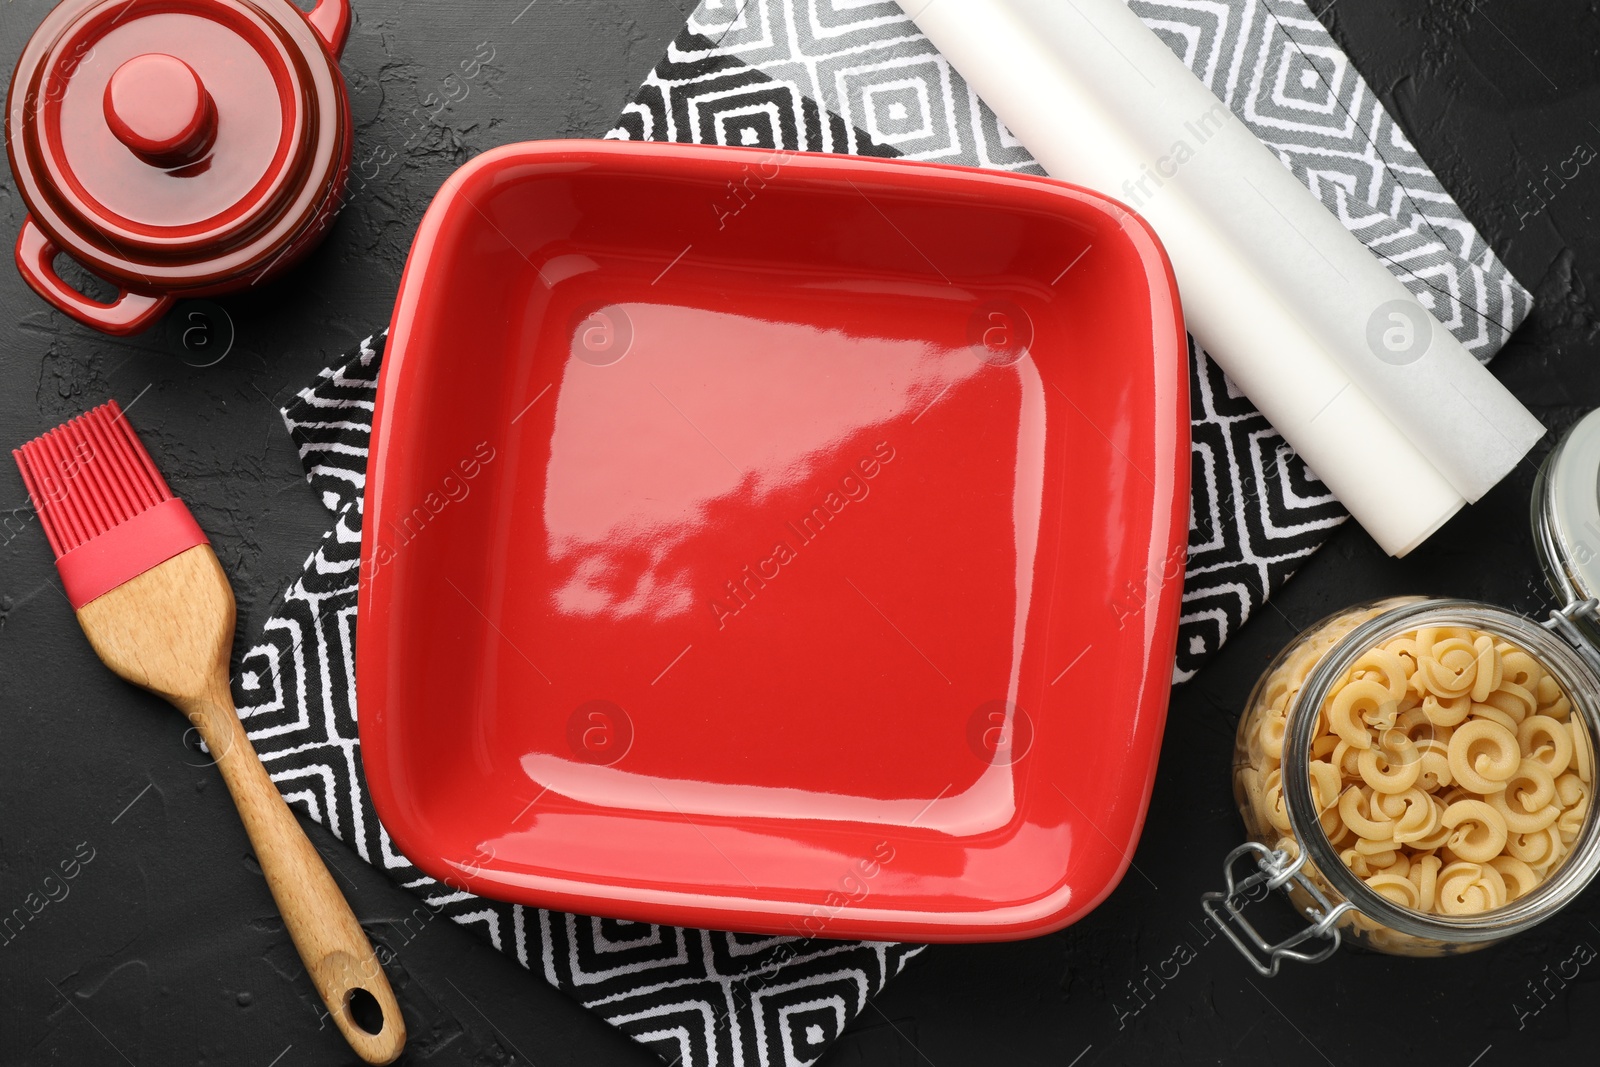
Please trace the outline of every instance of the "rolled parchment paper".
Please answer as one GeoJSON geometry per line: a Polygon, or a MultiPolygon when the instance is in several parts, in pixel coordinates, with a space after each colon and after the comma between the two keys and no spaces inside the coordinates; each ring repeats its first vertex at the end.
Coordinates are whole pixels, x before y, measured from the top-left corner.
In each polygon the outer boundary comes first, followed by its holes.
{"type": "Polygon", "coordinates": [[[1401,557],[1500,480],[1544,433],[1542,426],[1159,40],[1120,0],[899,0],[917,25],[1052,176],[1109,194],[1144,216],[1158,233],[1174,265],[1188,329],[1385,551],[1401,557]]]}

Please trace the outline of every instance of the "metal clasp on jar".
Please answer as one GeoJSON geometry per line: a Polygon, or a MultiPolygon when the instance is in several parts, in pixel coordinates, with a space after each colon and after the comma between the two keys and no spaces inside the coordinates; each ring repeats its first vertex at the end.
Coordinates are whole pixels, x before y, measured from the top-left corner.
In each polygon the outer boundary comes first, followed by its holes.
{"type": "Polygon", "coordinates": [[[1600,600],[1590,598],[1569,603],[1560,609],[1551,612],[1547,620],[1540,625],[1561,637],[1596,671],[1600,673],[1600,652],[1578,623],[1586,623],[1592,627],[1600,627],[1600,600]]]}
{"type": "Polygon", "coordinates": [[[1251,840],[1229,852],[1223,867],[1227,890],[1202,895],[1202,908],[1257,972],[1265,977],[1275,976],[1282,958],[1308,963],[1322,962],[1339,949],[1342,938],[1336,922],[1355,906],[1346,900],[1334,906],[1302,870],[1307,859],[1303,851],[1292,858],[1285,852],[1251,840]],[[1268,941],[1246,918],[1238,901],[1260,886],[1290,895],[1290,883],[1307,894],[1315,903],[1303,910],[1312,924],[1276,943],[1268,941]],[[1236,883],[1233,872],[1238,861],[1249,854],[1255,857],[1256,872],[1236,883]],[[1298,947],[1314,938],[1327,943],[1313,952],[1298,947]]]}

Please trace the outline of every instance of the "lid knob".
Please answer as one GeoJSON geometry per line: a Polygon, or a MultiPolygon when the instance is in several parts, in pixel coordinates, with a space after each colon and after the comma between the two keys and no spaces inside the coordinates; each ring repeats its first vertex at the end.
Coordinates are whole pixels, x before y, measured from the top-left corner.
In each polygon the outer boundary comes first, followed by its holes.
{"type": "Polygon", "coordinates": [[[189,162],[200,156],[214,141],[217,123],[215,105],[194,70],[177,57],[161,53],[146,53],[127,60],[111,76],[102,99],[105,118],[116,138],[139,157],[152,165],[169,167],[189,162]]]}

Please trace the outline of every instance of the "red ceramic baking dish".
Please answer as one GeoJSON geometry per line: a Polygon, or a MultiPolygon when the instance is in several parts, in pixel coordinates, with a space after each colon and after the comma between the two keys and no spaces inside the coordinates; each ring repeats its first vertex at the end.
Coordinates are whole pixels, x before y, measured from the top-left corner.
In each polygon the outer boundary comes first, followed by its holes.
{"type": "Polygon", "coordinates": [[[405,271],[380,384],[367,489],[356,651],[362,752],[374,802],[396,846],[431,875],[488,897],[623,919],[775,934],[954,941],[1016,938],[1052,931],[1083,915],[1110,892],[1129,863],[1151,790],[1169,690],[1187,523],[1188,428],[1185,338],[1171,270],[1148,225],[1104,197],[1045,179],[933,165],[758,150],[596,141],[517,144],[480,155],[446,182],[422,221],[405,271]]]}

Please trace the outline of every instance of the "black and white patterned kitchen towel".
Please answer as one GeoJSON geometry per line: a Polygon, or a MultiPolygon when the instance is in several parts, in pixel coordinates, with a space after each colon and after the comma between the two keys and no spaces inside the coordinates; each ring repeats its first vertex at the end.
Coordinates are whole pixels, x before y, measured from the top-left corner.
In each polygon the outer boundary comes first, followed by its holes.
{"type": "MultiPolygon", "coordinates": [[[[920,947],[735,935],[566,915],[474,898],[429,879],[397,853],[370,805],[359,758],[353,667],[356,591],[368,438],[383,341],[377,338],[303,391],[284,413],[312,484],[336,520],[237,667],[236,698],[248,732],[285,798],[442,914],[467,927],[677,1066],[796,1067],[811,1063],[920,947]]],[[[1019,170],[1038,170],[1031,158],[892,4],[865,0],[704,0],[608,136],[900,156],[1019,170]]],[[[1298,0],[1215,0],[1157,3],[1135,0],[1132,6],[1322,201],[1482,359],[1490,357],[1530,309],[1530,298],[1495,258],[1326,33],[1298,0]]],[[[1192,350],[1193,496],[1177,678],[1188,678],[1345,517],[1345,512],[1204,353],[1192,350]]]]}
{"type": "MultiPolygon", "coordinates": [[[[753,146],[908,158],[1035,173],[1044,171],[891,0],[702,0],[607,138],[753,146]]],[[[1130,0],[1131,8],[1317,197],[1480,359],[1488,360],[1529,312],[1532,298],[1500,263],[1303,0],[1130,0]]],[[[1187,680],[1348,516],[1324,486],[1192,340],[1193,495],[1188,563],[1175,680],[1187,680]]]]}

